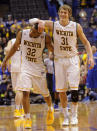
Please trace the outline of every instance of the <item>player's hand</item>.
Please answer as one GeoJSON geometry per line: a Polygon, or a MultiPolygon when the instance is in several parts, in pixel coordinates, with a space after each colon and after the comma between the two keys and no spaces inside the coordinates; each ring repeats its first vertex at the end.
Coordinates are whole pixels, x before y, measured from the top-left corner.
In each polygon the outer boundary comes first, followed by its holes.
{"type": "Polygon", "coordinates": [[[39,20],[38,23],[39,23],[38,26],[38,32],[41,33],[44,31],[45,27],[45,22],[43,20],[39,20]]]}
{"type": "Polygon", "coordinates": [[[6,69],[6,62],[5,59],[2,63],[2,66],[1,67],[3,72],[3,74],[6,69]]]}
{"type": "Polygon", "coordinates": [[[89,69],[92,69],[94,66],[94,59],[93,58],[89,58],[89,62],[90,66],[89,69]]]}

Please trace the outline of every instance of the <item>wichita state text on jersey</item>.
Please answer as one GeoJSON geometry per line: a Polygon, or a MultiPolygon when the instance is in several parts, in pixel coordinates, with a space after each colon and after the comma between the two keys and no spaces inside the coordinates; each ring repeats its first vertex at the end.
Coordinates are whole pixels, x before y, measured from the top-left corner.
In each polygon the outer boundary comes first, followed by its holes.
{"type": "Polygon", "coordinates": [[[64,26],[60,25],[59,21],[56,21],[54,24],[54,51],[55,57],[62,58],[67,57],[71,57],[77,55],[78,51],[77,53],[76,43],[77,44],[76,27],[76,23],[71,21],[70,22],[67,26],[64,26]]]}
{"type": "Polygon", "coordinates": [[[42,33],[39,37],[35,38],[29,36],[30,30],[31,29],[25,29],[27,30],[23,30],[22,35],[21,43],[22,57],[22,65],[21,69],[24,73],[24,71],[32,75],[40,75],[39,72],[41,73],[41,71],[44,71],[44,66],[42,60],[42,55],[45,45],[45,33],[42,33]]]}

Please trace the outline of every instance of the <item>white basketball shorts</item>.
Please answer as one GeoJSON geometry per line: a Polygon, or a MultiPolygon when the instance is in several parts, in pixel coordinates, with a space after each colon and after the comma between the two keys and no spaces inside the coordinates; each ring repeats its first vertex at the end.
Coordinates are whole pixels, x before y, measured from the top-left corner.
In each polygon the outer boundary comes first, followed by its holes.
{"type": "Polygon", "coordinates": [[[56,91],[61,92],[66,91],[68,89],[68,85],[71,89],[72,90],[78,90],[79,83],[80,79],[80,63],[79,56],[75,56],[71,58],[60,58],[55,60],[55,73],[56,87],[56,91]]]}
{"type": "Polygon", "coordinates": [[[22,73],[21,73],[20,77],[21,83],[19,83],[22,85],[19,85],[19,84],[17,85],[21,87],[17,89],[23,91],[27,91],[30,92],[31,88],[33,88],[33,91],[34,93],[43,95],[44,97],[48,97],[49,95],[49,91],[47,87],[46,75],[38,76],[31,75],[24,72],[22,73]]]}

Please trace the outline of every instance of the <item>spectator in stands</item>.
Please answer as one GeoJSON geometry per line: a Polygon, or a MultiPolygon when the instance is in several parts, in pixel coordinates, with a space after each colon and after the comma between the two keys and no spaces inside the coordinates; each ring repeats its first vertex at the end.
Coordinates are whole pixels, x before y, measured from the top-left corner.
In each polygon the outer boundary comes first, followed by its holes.
{"type": "Polygon", "coordinates": [[[21,28],[25,28],[27,25],[25,20],[23,19],[22,18],[21,24],[21,28]]]}
{"type": "Polygon", "coordinates": [[[12,25],[10,29],[9,36],[11,37],[8,39],[15,38],[17,30],[16,29],[15,25],[12,25]]]}
{"type": "Polygon", "coordinates": [[[2,46],[3,50],[4,48],[7,44],[7,41],[6,37],[3,37],[2,40],[2,46]]]}
{"type": "Polygon", "coordinates": [[[92,16],[93,18],[95,23],[97,24],[97,9],[95,7],[92,14],[92,16]]]}
{"type": "Polygon", "coordinates": [[[6,22],[6,26],[9,30],[11,28],[9,27],[13,24],[12,15],[8,15],[8,21],[6,22]]]}
{"type": "Polygon", "coordinates": [[[3,25],[0,29],[0,33],[1,37],[6,37],[6,29],[3,25]]]}
{"type": "Polygon", "coordinates": [[[87,28],[88,26],[87,14],[85,10],[83,9],[81,9],[79,13],[79,21],[81,25],[83,28],[87,28]]]}
{"type": "Polygon", "coordinates": [[[2,61],[4,57],[4,52],[2,48],[2,45],[0,45],[0,61],[2,61]]]}
{"type": "Polygon", "coordinates": [[[7,27],[6,32],[6,38],[8,42],[9,39],[9,29],[7,27]]]}
{"type": "Polygon", "coordinates": [[[79,17],[82,18],[83,17],[87,17],[87,15],[86,11],[82,8],[79,13],[79,17]]]}
{"type": "Polygon", "coordinates": [[[96,27],[96,22],[95,22],[93,17],[91,17],[89,23],[89,27],[93,29],[96,27]]]}
{"type": "Polygon", "coordinates": [[[88,22],[87,17],[83,17],[80,19],[80,23],[83,28],[88,28],[88,22]]]}
{"type": "Polygon", "coordinates": [[[97,9],[95,7],[93,10],[92,17],[97,17],[97,9]]]}
{"type": "Polygon", "coordinates": [[[15,19],[13,24],[15,27],[15,29],[20,29],[21,27],[17,20],[18,19],[15,19]]]}
{"type": "Polygon", "coordinates": [[[95,44],[96,44],[96,48],[97,46],[97,25],[93,32],[93,36],[95,44]]]}

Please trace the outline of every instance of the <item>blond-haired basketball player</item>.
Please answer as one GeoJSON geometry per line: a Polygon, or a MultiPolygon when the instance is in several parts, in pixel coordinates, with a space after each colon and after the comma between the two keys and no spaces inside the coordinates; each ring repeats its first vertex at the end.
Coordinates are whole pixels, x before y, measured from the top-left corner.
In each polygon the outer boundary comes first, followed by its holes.
{"type": "MultiPolygon", "coordinates": [[[[46,27],[53,31],[54,47],[55,68],[56,86],[56,90],[59,92],[61,104],[63,108],[64,116],[64,120],[63,125],[69,125],[68,113],[67,104],[67,100],[66,91],[68,86],[68,82],[71,89],[72,106],[71,109],[71,118],[70,123],[73,124],[78,124],[77,114],[78,106],[78,89],[80,77],[79,57],[78,55],[77,46],[77,36],[78,36],[84,45],[89,56],[89,62],[92,69],[94,65],[94,62],[91,47],[89,42],[86,37],[80,24],[76,23],[77,22],[70,21],[70,16],[72,15],[72,11],[71,7],[67,5],[64,5],[60,7],[58,12],[59,16],[59,21],[54,22],[54,23],[51,21],[46,21],[38,20],[36,21],[40,24],[39,25],[38,31],[41,31],[46,27]]],[[[31,23],[31,20],[30,21],[31,23]]]]}
{"type": "Polygon", "coordinates": [[[19,86],[18,90],[23,91],[23,104],[25,115],[25,119],[24,128],[31,128],[32,124],[30,116],[30,107],[29,96],[30,90],[33,84],[33,87],[35,92],[40,94],[41,93],[44,97],[44,98],[48,105],[47,123],[48,125],[53,123],[54,119],[54,110],[52,106],[51,98],[47,87],[46,78],[45,68],[42,59],[42,54],[45,47],[45,46],[50,49],[52,50],[51,41],[50,37],[43,32],[39,33],[38,30],[38,24],[34,24],[31,29],[26,29],[21,32],[18,33],[16,39],[15,43],[11,49],[8,54],[4,59],[2,66],[2,70],[4,71],[7,62],[10,57],[15,53],[18,48],[21,42],[22,59],[21,70],[21,74],[20,78],[22,82],[18,84],[20,85],[19,86]]]}
{"type": "MultiPolygon", "coordinates": [[[[24,113],[24,112],[22,104],[22,94],[23,96],[22,92],[17,90],[18,86],[17,88],[17,83],[21,82],[20,81],[19,78],[21,70],[21,52],[20,48],[18,48],[14,55],[11,57],[11,71],[10,69],[11,73],[11,77],[13,90],[14,90],[16,94],[15,99],[15,105],[16,103],[15,107],[16,105],[14,112],[14,117],[20,117],[25,114],[24,113]]],[[[7,46],[8,47],[5,47],[4,51],[6,55],[7,55],[11,48],[14,44],[16,40],[16,38],[12,38],[14,39],[9,40],[7,46]]]]}

